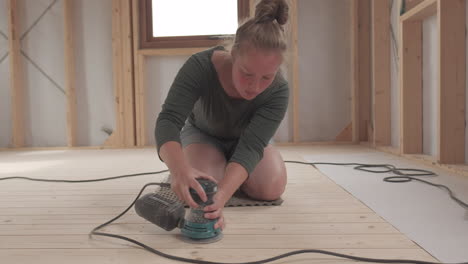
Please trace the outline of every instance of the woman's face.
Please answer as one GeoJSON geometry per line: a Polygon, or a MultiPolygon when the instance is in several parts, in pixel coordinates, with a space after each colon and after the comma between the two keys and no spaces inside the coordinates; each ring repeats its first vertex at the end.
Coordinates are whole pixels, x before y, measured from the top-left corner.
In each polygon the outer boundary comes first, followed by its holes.
{"type": "Polygon", "coordinates": [[[247,100],[251,100],[264,91],[272,83],[281,64],[282,60],[282,56],[280,52],[274,51],[262,51],[252,48],[248,48],[242,54],[234,51],[232,55],[233,59],[232,77],[234,86],[238,94],[243,98],[247,100]]]}

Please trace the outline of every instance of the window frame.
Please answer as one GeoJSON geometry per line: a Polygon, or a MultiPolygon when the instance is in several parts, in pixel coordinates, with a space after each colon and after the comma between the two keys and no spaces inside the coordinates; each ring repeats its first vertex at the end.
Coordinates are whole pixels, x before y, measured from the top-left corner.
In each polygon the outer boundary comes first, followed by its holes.
{"type": "MultiPolygon", "coordinates": [[[[152,15],[152,0],[138,0],[139,26],[139,49],[164,48],[184,48],[205,47],[209,47],[219,45],[223,40],[226,35],[221,36],[219,35],[208,35],[186,36],[156,37],[153,36],[152,15]]],[[[249,0],[237,0],[238,4],[238,21],[240,22],[245,18],[249,17],[250,7],[249,0]]]]}

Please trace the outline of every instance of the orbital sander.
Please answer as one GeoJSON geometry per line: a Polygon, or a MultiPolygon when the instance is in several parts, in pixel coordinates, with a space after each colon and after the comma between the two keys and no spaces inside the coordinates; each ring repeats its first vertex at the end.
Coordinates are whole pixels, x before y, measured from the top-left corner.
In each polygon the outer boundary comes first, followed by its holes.
{"type": "Polygon", "coordinates": [[[177,227],[181,229],[182,240],[192,243],[212,243],[218,241],[222,238],[222,233],[220,228],[214,228],[217,219],[208,219],[204,217],[204,208],[209,205],[213,204],[213,198],[217,191],[217,183],[204,179],[197,179],[207,196],[207,201],[203,202],[195,190],[190,187],[190,193],[193,199],[199,206],[196,208],[192,208],[186,213],[183,202],[169,198],[156,192],[147,194],[138,199],[135,204],[135,210],[138,215],[164,229],[170,231],[177,227]]]}

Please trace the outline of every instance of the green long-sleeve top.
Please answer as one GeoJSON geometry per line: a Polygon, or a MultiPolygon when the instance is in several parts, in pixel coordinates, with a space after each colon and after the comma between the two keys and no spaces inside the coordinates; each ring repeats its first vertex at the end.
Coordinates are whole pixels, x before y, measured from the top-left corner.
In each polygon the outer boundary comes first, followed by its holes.
{"type": "Polygon", "coordinates": [[[223,140],[239,140],[228,162],[236,162],[243,166],[249,174],[253,171],[255,167],[262,158],[264,149],[276,131],[287,110],[289,95],[289,89],[286,80],[278,73],[271,85],[255,98],[251,100],[232,98],[227,95],[220,82],[214,65],[211,60],[214,51],[225,49],[219,46],[192,55],[179,70],[171,87],[156,122],[155,135],[158,154],[162,145],[169,141],[175,141],[180,143],[180,132],[187,119],[194,126],[208,134],[223,140]]]}

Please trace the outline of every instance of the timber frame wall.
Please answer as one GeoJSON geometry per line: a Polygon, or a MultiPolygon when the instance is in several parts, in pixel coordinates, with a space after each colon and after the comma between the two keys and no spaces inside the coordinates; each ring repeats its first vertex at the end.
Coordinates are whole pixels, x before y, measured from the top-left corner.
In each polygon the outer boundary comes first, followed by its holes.
{"type": "MultiPolygon", "coordinates": [[[[138,29],[138,7],[140,0],[112,0],[112,48],[116,127],[112,133],[102,146],[95,146],[90,148],[135,147],[147,146],[146,138],[145,99],[145,58],[151,56],[188,55],[198,52],[207,48],[139,49],[138,29]]],[[[23,77],[20,60],[20,46],[18,32],[18,13],[17,0],[8,0],[10,65],[10,73],[12,136],[12,148],[31,149],[24,143],[24,108],[25,100],[24,96],[23,77]]],[[[75,67],[72,10],[72,0],[64,0],[64,7],[63,12],[64,20],[66,100],[67,110],[67,144],[67,148],[76,148],[77,118],[75,77],[75,67]]],[[[292,142],[299,143],[299,124],[298,105],[299,91],[298,87],[299,81],[298,71],[297,0],[290,0],[290,37],[291,49],[289,71],[291,82],[292,103],[291,108],[293,128],[292,142]]],[[[346,141],[351,142],[351,124],[337,137],[337,141],[346,141]]],[[[250,12],[253,16],[255,0],[244,0],[249,2],[250,12]]],[[[353,58],[358,62],[357,52],[353,58]]],[[[352,88],[358,90],[358,84],[352,88]]]]}
{"type": "MultiPolygon", "coordinates": [[[[465,0],[442,1],[438,0],[424,0],[400,17],[401,36],[400,43],[400,64],[401,114],[400,149],[396,151],[400,154],[422,154],[422,20],[437,13],[438,19],[440,51],[439,92],[439,154],[436,160],[441,163],[464,163],[465,129],[465,0]]],[[[369,145],[379,148],[391,146],[390,100],[390,0],[350,0],[351,29],[351,93],[352,97],[351,122],[336,138],[335,142],[361,143],[367,141],[369,145]],[[371,112],[375,113],[371,121],[371,112]],[[375,86],[374,93],[370,88],[375,86]]],[[[190,55],[206,48],[140,49],[138,34],[138,10],[139,0],[112,0],[112,40],[116,127],[111,135],[101,147],[147,147],[146,136],[145,76],[146,72],[145,59],[150,56],[190,55]]],[[[18,30],[18,19],[17,0],[8,0],[11,96],[12,144],[13,148],[24,148],[24,96],[18,30]]],[[[76,108],[74,44],[72,28],[71,0],[64,0],[65,73],[67,102],[67,147],[76,148],[76,108]]],[[[289,69],[291,93],[291,103],[292,135],[290,144],[308,144],[300,141],[298,100],[299,96],[297,16],[297,0],[290,0],[290,36],[291,52],[289,69]]],[[[255,0],[248,0],[251,15],[254,11],[255,0]]]]}
{"type": "Polygon", "coordinates": [[[437,161],[441,163],[451,164],[464,163],[465,159],[465,128],[466,46],[465,25],[466,21],[465,6],[465,0],[452,0],[448,1],[438,0],[425,0],[420,3],[400,17],[400,88],[401,92],[400,149],[401,154],[421,154],[423,137],[422,122],[422,22],[426,17],[437,15],[439,35],[439,81],[438,88],[439,92],[438,127],[438,147],[439,151],[437,161]]]}

